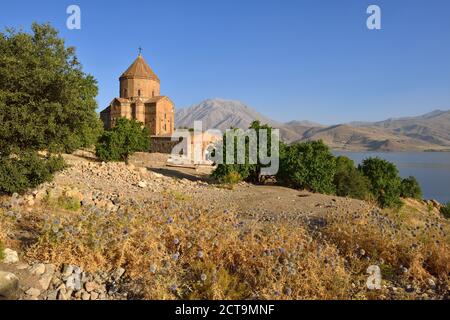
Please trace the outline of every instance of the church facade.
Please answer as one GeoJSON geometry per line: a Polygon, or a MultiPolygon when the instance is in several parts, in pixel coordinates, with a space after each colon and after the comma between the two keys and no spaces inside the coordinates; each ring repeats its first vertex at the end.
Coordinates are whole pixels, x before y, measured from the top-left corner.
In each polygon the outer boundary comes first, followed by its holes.
{"type": "Polygon", "coordinates": [[[137,58],[127,70],[120,76],[120,90],[119,97],[113,99],[109,106],[100,113],[100,117],[106,129],[113,128],[117,120],[122,117],[129,119],[133,119],[142,123],[148,128],[151,136],[158,137],[170,137],[174,131],[174,103],[166,96],[160,96],[160,80],[143,58],[140,53],[137,58]]]}

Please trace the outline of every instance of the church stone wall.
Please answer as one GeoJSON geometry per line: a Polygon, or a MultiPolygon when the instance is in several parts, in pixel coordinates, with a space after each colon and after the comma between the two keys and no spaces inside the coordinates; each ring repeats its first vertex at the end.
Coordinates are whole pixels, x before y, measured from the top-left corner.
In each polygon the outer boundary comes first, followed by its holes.
{"type": "Polygon", "coordinates": [[[164,135],[173,134],[174,122],[174,113],[173,106],[169,99],[162,99],[157,103],[156,122],[156,135],[164,135]]]}
{"type": "Polygon", "coordinates": [[[145,97],[149,98],[161,95],[160,94],[160,85],[157,81],[148,79],[141,79],[137,78],[133,79],[127,78],[121,78],[120,81],[120,97],[127,99],[134,97],[145,97]]]}
{"type": "Polygon", "coordinates": [[[172,138],[170,137],[152,136],[151,139],[151,143],[150,152],[156,153],[171,154],[172,151],[175,146],[179,143],[180,143],[181,139],[181,137],[179,141],[172,141],[172,138]]]}

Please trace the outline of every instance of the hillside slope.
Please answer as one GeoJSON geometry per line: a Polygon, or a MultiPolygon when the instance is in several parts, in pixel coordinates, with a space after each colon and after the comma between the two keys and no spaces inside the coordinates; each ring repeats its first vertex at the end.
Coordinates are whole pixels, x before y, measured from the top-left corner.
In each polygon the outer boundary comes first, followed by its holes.
{"type": "Polygon", "coordinates": [[[202,121],[204,129],[216,128],[223,131],[231,127],[244,129],[248,128],[252,121],[259,120],[276,128],[280,129],[281,138],[288,143],[322,139],[332,148],[338,150],[361,151],[421,151],[434,150],[439,151],[450,150],[450,111],[442,111],[438,110],[421,116],[393,119],[377,122],[355,122],[330,126],[325,126],[308,121],[294,121],[283,123],[273,120],[261,114],[243,103],[238,101],[219,99],[209,99],[188,108],[179,110],[176,114],[176,127],[193,127],[194,121],[202,121]]]}

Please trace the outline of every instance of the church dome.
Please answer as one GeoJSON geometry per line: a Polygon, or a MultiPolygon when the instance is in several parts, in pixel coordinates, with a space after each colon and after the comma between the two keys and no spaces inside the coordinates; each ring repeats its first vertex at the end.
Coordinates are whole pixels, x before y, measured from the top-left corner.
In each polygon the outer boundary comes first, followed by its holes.
{"type": "Polygon", "coordinates": [[[143,55],[139,55],[138,57],[132,64],[122,75],[119,79],[131,79],[136,78],[154,80],[160,82],[159,78],[157,76],[146,62],[142,56],[143,55]]]}

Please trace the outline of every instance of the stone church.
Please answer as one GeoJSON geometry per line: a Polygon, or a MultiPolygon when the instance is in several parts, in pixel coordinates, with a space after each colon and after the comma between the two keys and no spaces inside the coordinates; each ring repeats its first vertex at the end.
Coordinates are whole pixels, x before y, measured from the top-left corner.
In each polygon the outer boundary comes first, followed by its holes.
{"type": "Polygon", "coordinates": [[[113,99],[109,106],[99,114],[102,120],[106,129],[113,128],[118,118],[123,117],[129,119],[134,119],[144,124],[149,129],[151,137],[165,137],[169,138],[174,132],[174,103],[166,96],[160,96],[160,80],[143,58],[141,53],[127,70],[120,76],[120,97],[113,99]]]}

